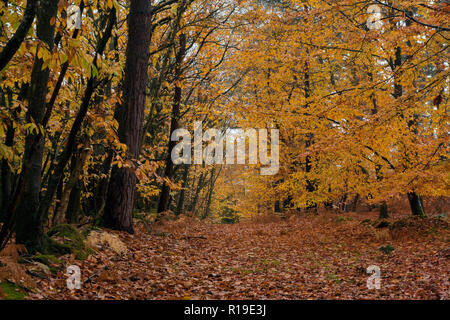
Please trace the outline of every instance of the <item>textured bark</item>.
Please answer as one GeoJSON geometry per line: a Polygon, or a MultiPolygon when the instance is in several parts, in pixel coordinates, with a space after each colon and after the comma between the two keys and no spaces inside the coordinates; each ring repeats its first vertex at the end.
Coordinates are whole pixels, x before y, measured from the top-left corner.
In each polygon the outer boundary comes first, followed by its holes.
{"type": "MultiPolygon", "coordinates": [[[[180,46],[176,58],[176,63],[174,75],[174,79],[173,80],[175,84],[174,100],[172,108],[171,123],[169,133],[169,138],[167,156],[165,167],[165,177],[168,179],[172,179],[174,175],[174,167],[173,163],[171,159],[171,155],[172,151],[176,144],[176,142],[171,140],[170,138],[172,134],[178,127],[178,121],[180,109],[182,89],[179,84],[181,79],[182,73],[182,69],[181,67],[184,59],[186,48],[186,38],[184,34],[180,34],[180,46]]],[[[169,210],[170,187],[165,181],[161,190],[159,202],[157,212],[160,213],[169,210]]]]}
{"type": "MultiPolygon", "coordinates": [[[[118,132],[119,140],[127,146],[128,160],[135,162],[139,157],[143,127],[144,113],[146,96],[145,92],[148,78],[147,69],[148,71],[149,48],[151,37],[151,21],[152,17],[150,1],[146,0],[131,0],[130,5],[130,12],[128,18],[128,42],[126,56],[125,77],[123,91],[123,104],[117,114],[119,126],[118,132]]],[[[137,179],[133,168],[118,167],[114,166],[111,173],[103,219],[104,225],[108,227],[133,233],[132,218],[136,189],[137,179]]]]}
{"type": "Polygon", "coordinates": [[[15,33],[5,46],[0,53],[0,71],[2,71],[6,66],[20,47],[26,36],[34,20],[34,19],[38,5],[38,0],[28,0],[24,13],[23,17],[20,24],[15,33]]]}
{"type": "MultiPolygon", "coordinates": [[[[25,245],[30,252],[34,252],[42,247],[43,235],[43,222],[38,212],[41,181],[41,168],[43,156],[44,144],[44,139],[40,132],[33,131],[26,136],[22,167],[20,186],[18,189],[17,208],[11,208],[16,215],[16,242],[25,245]]],[[[43,60],[36,58],[31,75],[31,84],[29,94],[29,104],[27,114],[27,122],[33,122],[38,125],[42,123],[46,104],[46,97],[48,90],[48,83],[50,70],[46,68],[42,70],[43,60]]],[[[56,16],[58,0],[41,0],[37,14],[37,36],[48,49],[52,50],[54,42],[54,27],[50,23],[51,18],[56,16]]]]}

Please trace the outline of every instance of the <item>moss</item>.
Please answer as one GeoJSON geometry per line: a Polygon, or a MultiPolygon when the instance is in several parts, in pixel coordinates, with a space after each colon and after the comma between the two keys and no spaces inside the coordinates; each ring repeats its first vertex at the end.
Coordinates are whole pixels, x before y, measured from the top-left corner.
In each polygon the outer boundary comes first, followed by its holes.
{"type": "Polygon", "coordinates": [[[83,240],[83,238],[80,232],[74,227],[68,224],[62,224],[54,227],[48,232],[48,236],[51,237],[55,236],[66,237],[75,240],[83,240]]]}
{"type": "Polygon", "coordinates": [[[386,254],[390,254],[395,248],[393,246],[389,245],[387,245],[379,247],[379,250],[384,253],[386,254]]]}
{"type": "Polygon", "coordinates": [[[353,221],[353,218],[351,217],[346,217],[338,216],[337,218],[337,222],[353,221]]]}
{"type": "Polygon", "coordinates": [[[22,288],[12,283],[8,282],[1,282],[0,285],[0,297],[1,299],[10,300],[24,300],[24,299],[26,295],[22,288]]]}
{"type": "Polygon", "coordinates": [[[21,263],[27,263],[31,261],[34,261],[39,262],[48,266],[52,265],[53,264],[60,264],[63,262],[57,258],[53,255],[47,254],[36,254],[38,255],[30,256],[26,256],[19,258],[18,262],[21,263]]]}
{"type": "Polygon", "coordinates": [[[59,259],[52,255],[48,255],[38,254],[32,258],[34,262],[35,261],[40,262],[46,265],[57,264],[63,263],[59,259]]]}
{"type": "Polygon", "coordinates": [[[81,260],[86,259],[89,255],[94,253],[94,250],[86,246],[84,242],[85,238],[76,228],[68,224],[64,224],[53,227],[48,233],[48,236],[45,253],[50,254],[60,255],[73,253],[76,259],[81,260]]]}

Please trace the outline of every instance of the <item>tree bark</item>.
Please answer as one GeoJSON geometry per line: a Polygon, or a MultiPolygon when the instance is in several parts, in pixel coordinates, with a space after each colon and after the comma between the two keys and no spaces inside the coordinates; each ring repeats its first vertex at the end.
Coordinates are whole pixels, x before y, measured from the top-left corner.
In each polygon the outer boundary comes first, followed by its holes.
{"type": "MultiPolygon", "coordinates": [[[[152,14],[150,0],[131,0],[128,21],[128,36],[123,97],[123,104],[117,114],[117,118],[119,125],[118,131],[119,141],[127,145],[128,160],[135,163],[139,157],[142,135],[148,73],[149,46],[151,39],[152,14]]],[[[133,168],[113,166],[107,194],[107,199],[104,211],[103,221],[104,225],[112,229],[123,230],[133,234],[132,217],[135,198],[137,179],[133,168]]]]}
{"type": "MultiPolygon", "coordinates": [[[[16,242],[20,244],[24,244],[30,252],[34,252],[40,249],[43,243],[43,222],[38,214],[40,190],[41,186],[41,169],[44,147],[44,138],[40,132],[32,131],[26,136],[25,145],[25,149],[22,161],[22,174],[18,193],[17,209],[11,208],[16,215],[16,242]]],[[[42,122],[46,105],[46,96],[48,92],[49,68],[42,69],[44,61],[36,57],[31,76],[31,84],[29,94],[29,105],[27,113],[27,121],[35,123],[38,127],[42,122]]],[[[37,14],[37,36],[47,48],[46,49],[51,51],[53,47],[55,28],[50,22],[52,18],[56,16],[58,0],[41,0],[37,14]]]]}
{"type": "MultiPolygon", "coordinates": [[[[174,175],[174,166],[171,157],[172,151],[176,144],[176,142],[171,140],[172,133],[178,128],[178,121],[180,109],[182,89],[179,84],[182,76],[182,64],[184,59],[186,48],[186,36],[182,33],[179,37],[180,46],[176,56],[176,63],[173,81],[175,84],[174,100],[172,108],[171,123],[169,133],[168,151],[165,168],[165,177],[168,179],[172,179],[174,175]]],[[[170,188],[167,182],[164,182],[161,190],[157,213],[163,212],[169,210],[170,188]]]]}

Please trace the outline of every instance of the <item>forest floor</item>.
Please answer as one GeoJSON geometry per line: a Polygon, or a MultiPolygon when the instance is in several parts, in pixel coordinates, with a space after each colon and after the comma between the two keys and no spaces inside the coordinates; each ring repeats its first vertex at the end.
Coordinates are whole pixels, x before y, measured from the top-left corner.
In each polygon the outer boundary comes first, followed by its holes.
{"type": "Polygon", "coordinates": [[[377,213],[326,214],[294,216],[284,219],[267,217],[231,225],[211,224],[184,217],[176,221],[168,221],[154,228],[142,223],[137,223],[135,235],[118,232],[108,231],[120,238],[126,249],[115,250],[106,245],[100,245],[96,253],[81,261],[69,255],[61,257],[64,268],[45,277],[32,278],[36,284],[35,289],[25,298],[30,299],[449,299],[450,231],[447,221],[435,218],[419,219],[405,216],[390,220],[390,227],[378,228],[373,226],[377,219],[377,213]],[[82,284],[81,289],[69,291],[66,284],[67,276],[65,267],[74,263],[80,267],[82,284]],[[381,273],[381,289],[367,289],[367,281],[369,275],[366,270],[371,265],[379,266],[381,273]]]}

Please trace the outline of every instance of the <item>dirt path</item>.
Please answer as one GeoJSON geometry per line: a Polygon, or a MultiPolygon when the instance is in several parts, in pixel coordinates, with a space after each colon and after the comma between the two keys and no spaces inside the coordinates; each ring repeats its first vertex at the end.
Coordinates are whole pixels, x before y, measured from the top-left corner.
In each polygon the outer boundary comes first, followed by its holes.
{"type": "Polygon", "coordinates": [[[77,264],[81,270],[83,285],[80,290],[71,291],[66,288],[66,276],[62,271],[48,280],[44,279],[39,280],[39,292],[29,298],[73,299],[346,299],[449,299],[449,263],[450,252],[448,243],[450,233],[446,222],[430,219],[423,221],[409,220],[393,229],[377,229],[362,221],[369,217],[373,222],[376,215],[364,216],[353,214],[342,215],[330,214],[325,216],[311,216],[279,221],[253,222],[230,225],[216,225],[200,223],[187,220],[167,223],[151,233],[145,232],[143,225],[137,226],[136,235],[117,233],[128,248],[128,253],[121,256],[106,248],[84,261],[66,259],[65,264],[77,264]],[[365,270],[371,265],[377,265],[381,271],[381,288],[369,290],[367,286],[368,275],[365,270]],[[378,248],[389,244],[394,250],[387,255],[378,248]]]}

